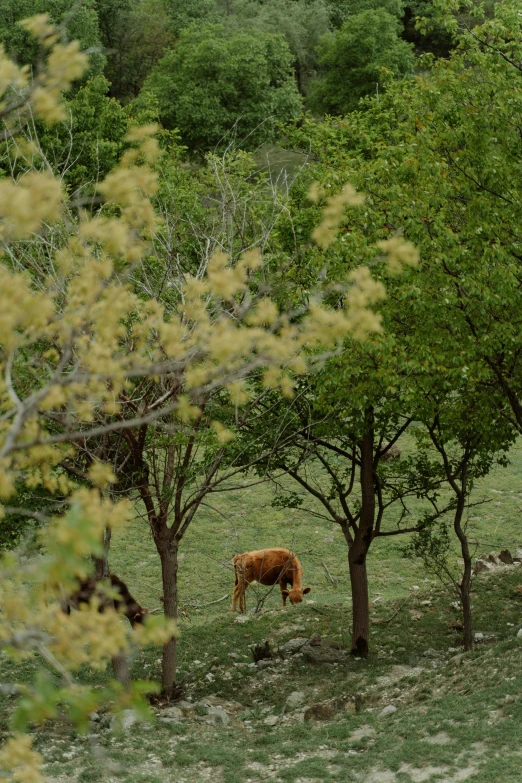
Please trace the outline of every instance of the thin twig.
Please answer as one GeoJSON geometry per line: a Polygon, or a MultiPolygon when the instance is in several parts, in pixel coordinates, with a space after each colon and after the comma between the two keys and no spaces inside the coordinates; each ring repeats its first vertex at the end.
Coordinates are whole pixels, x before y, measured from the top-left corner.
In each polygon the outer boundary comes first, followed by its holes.
{"type": "Polygon", "coordinates": [[[194,603],[186,603],[181,606],[183,607],[189,607],[198,609],[212,605],[217,604],[229,598],[231,594],[226,594],[221,598],[204,604],[194,603]]]}
{"type": "Polygon", "coordinates": [[[332,585],[336,586],[338,582],[338,580],[332,576],[325,562],[323,561],[322,560],[322,564],[326,572],[327,576],[332,584],[332,585]]]}

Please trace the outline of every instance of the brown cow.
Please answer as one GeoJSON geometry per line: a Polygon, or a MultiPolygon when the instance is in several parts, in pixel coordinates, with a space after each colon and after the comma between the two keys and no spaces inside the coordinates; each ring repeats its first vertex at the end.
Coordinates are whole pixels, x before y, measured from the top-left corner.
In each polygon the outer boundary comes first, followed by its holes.
{"type": "Polygon", "coordinates": [[[149,610],[140,605],[132,596],[126,584],[119,577],[111,573],[108,578],[112,587],[118,591],[120,597],[112,599],[107,596],[103,589],[103,585],[92,576],[82,580],[78,580],[80,588],[62,602],[62,609],[69,615],[71,608],[78,609],[80,604],[89,604],[94,595],[99,599],[99,612],[104,612],[107,608],[112,607],[117,611],[121,611],[129,620],[132,627],[142,624],[149,610]]]}
{"type": "Polygon", "coordinates": [[[303,595],[311,591],[310,587],[302,589],[302,567],[296,555],[287,549],[279,548],[269,548],[236,555],[233,559],[235,575],[235,586],[231,611],[236,612],[236,604],[239,599],[240,611],[246,612],[246,606],[245,593],[248,585],[254,582],[265,585],[274,585],[279,582],[283,604],[285,607],[287,596],[293,605],[303,601],[303,595]],[[290,590],[286,589],[289,584],[290,590]]]}

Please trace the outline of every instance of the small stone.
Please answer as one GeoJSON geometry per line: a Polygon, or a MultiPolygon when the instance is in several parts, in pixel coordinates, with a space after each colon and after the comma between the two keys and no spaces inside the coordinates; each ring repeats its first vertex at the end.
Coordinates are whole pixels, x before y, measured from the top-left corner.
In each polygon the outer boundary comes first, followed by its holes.
{"type": "Polygon", "coordinates": [[[518,562],[522,561],[522,549],[519,549],[517,548],[514,553],[513,556],[513,560],[518,562]]]}
{"type": "Polygon", "coordinates": [[[499,558],[502,563],[509,565],[513,564],[513,558],[509,550],[505,549],[499,553],[499,558]]]}
{"type": "Polygon", "coordinates": [[[465,654],[464,653],[460,653],[451,657],[448,662],[449,664],[457,666],[462,665],[463,662],[465,658],[465,654]]]}
{"type": "Polygon", "coordinates": [[[293,710],[302,705],[306,701],[306,696],[304,692],[300,691],[295,691],[290,693],[286,700],[286,710],[293,710]]]}
{"type": "Polygon", "coordinates": [[[475,563],[472,570],[475,575],[484,572],[493,570],[493,563],[489,562],[482,559],[478,559],[475,563]]]}
{"type": "Polygon", "coordinates": [[[91,722],[97,722],[101,720],[101,716],[96,712],[92,712],[89,716],[91,722]]]}
{"type": "Polygon", "coordinates": [[[274,726],[278,723],[279,719],[279,715],[271,715],[264,719],[263,723],[268,726],[274,726]]]}
{"type": "Polygon", "coordinates": [[[248,621],[249,619],[250,618],[246,615],[239,615],[235,618],[235,622],[238,623],[244,623],[248,621]]]}
{"type": "Polygon", "coordinates": [[[517,633],[517,638],[522,638],[522,627],[517,633]]]}
{"type": "Polygon", "coordinates": [[[212,706],[208,708],[208,712],[206,718],[206,722],[210,722],[216,725],[221,725],[227,727],[230,723],[230,719],[228,715],[222,706],[212,706]]]}
{"type": "Polygon", "coordinates": [[[280,653],[284,655],[292,655],[300,651],[304,645],[308,644],[308,638],[302,637],[296,637],[288,641],[280,647],[280,653]]]}
{"type": "Polygon", "coordinates": [[[397,711],[397,707],[393,705],[388,705],[379,713],[378,718],[386,718],[392,715],[397,711]]]}
{"type": "Polygon", "coordinates": [[[337,664],[346,662],[348,651],[340,648],[340,645],[327,639],[321,637],[316,633],[311,638],[309,643],[302,647],[302,652],[306,660],[315,664],[337,664]]]}
{"type": "Polygon", "coordinates": [[[128,710],[124,710],[114,716],[111,721],[111,730],[115,730],[121,729],[123,732],[131,728],[138,721],[138,717],[134,710],[130,709],[128,710]]]}
{"type": "Polygon", "coordinates": [[[440,653],[436,650],[433,648],[428,648],[422,655],[427,658],[432,658],[439,657],[440,653]]]}
{"type": "Polygon", "coordinates": [[[261,659],[256,662],[256,665],[259,670],[261,670],[269,668],[274,665],[274,661],[270,659],[261,659]]]}
{"type": "Polygon", "coordinates": [[[167,718],[173,720],[184,720],[184,715],[183,711],[178,707],[174,706],[166,709],[161,712],[162,717],[167,718]]]}
{"type": "Polygon", "coordinates": [[[476,632],[475,631],[474,636],[475,641],[482,641],[486,638],[484,633],[480,632],[476,632]]]}
{"type": "Polygon", "coordinates": [[[328,720],[332,719],[335,715],[335,710],[331,705],[325,704],[315,704],[310,707],[305,711],[304,716],[304,721],[317,720],[328,720]]]}

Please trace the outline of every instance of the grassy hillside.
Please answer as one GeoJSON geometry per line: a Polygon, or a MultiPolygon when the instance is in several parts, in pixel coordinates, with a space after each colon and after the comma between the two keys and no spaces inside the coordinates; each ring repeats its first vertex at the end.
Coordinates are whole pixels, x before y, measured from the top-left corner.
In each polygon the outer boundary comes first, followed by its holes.
{"type": "MultiPolygon", "coordinates": [[[[450,625],[459,617],[451,596],[417,564],[403,558],[401,538],[379,540],[372,548],[369,560],[372,608],[372,653],[366,662],[347,657],[341,664],[316,665],[297,655],[260,669],[252,664],[250,645],[269,639],[273,650],[291,638],[316,634],[342,646],[349,643],[350,600],[345,547],[340,531],[299,511],[271,507],[270,488],[259,485],[217,495],[196,521],[183,543],[181,561],[180,672],[188,705],[179,721],[166,718],[159,710],[150,724],[137,724],[121,735],[110,731],[110,717],[101,715],[88,737],[75,737],[66,724],[55,722],[36,732],[36,745],[45,757],[48,783],[111,781],[125,783],[189,783],[205,780],[232,783],[269,780],[298,783],[333,780],[364,783],[519,782],[521,762],[522,676],[520,665],[522,641],[515,636],[522,623],[521,567],[511,567],[475,579],[473,598],[475,629],[485,635],[472,654],[461,654],[460,635],[450,625]],[[269,545],[289,546],[300,553],[307,585],[314,590],[302,605],[282,609],[277,591],[269,596],[262,613],[238,619],[230,613],[230,599],[198,608],[231,593],[234,580],[229,561],[235,553],[269,545]],[[229,725],[208,724],[201,701],[224,707],[229,725]],[[328,708],[327,721],[304,721],[304,708],[319,704],[328,708]],[[284,708],[288,695],[300,691],[302,705],[296,709],[284,708]],[[398,710],[388,718],[379,718],[382,709],[392,704],[398,710]]],[[[478,553],[521,546],[520,506],[522,449],[513,450],[510,468],[495,470],[475,493],[490,502],[471,510],[469,525],[478,553]]],[[[134,594],[150,608],[159,608],[161,591],[157,556],[145,522],[138,519],[114,543],[111,569],[127,580],[134,594]]],[[[160,649],[150,648],[135,655],[135,676],[160,678],[160,649]]],[[[0,696],[0,719],[3,729],[13,704],[12,697],[0,696]]],[[[84,670],[84,680],[101,684],[107,675],[84,670]]],[[[254,588],[247,592],[248,607],[254,606],[254,588]]],[[[7,681],[11,665],[3,660],[2,669],[7,681]]]]}
{"type": "MultiPolygon", "coordinates": [[[[381,602],[372,609],[373,653],[367,662],[348,658],[344,665],[313,665],[298,657],[276,662],[262,670],[246,664],[251,660],[249,644],[266,639],[279,646],[292,637],[310,635],[311,631],[335,640],[342,637],[346,609],[340,604],[306,604],[291,610],[276,609],[252,616],[240,624],[228,612],[196,620],[184,627],[182,660],[186,675],[185,694],[194,704],[205,698],[226,708],[230,725],[217,727],[200,722],[197,707],[178,722],[166,721],[159,712],[151,723],[137,725],[120,735],[112,733],[103,715],[88,737],[74,737],[66,725],[55,723],[37,733],[36,744],[47,760],[46,772],[49,783],[115,781],[126,783],[194,783],[205,780],[233,783],[270,780],[298,783],[332,780],[377,783],[457,782],[461,781],[514,783],[520,781],[520,723],[522,716],[520,656],[522,641],[515,637],[521,617],[520,566],[477,579],[474,598],[477,625],[487,637],[472,654],[461,654],[457,633],[448,627],[455,614],[446,595],[435,589],[414,592],[407,601],[381,602]],[[288,711],[274,727],[266,725],[267,718],[279,715],[290,692],[301,691],[305,707],[347,698],[348,710],[339,705],[326,721],[303,721],[303,710],[288,711]],[[393,704],[398,710],[386,719],[378,717],[384,707],[393,704]],[[391,622],[379,622],[387,619],[400,609],[391,622]]],[[[158,650],[148,649],[135,660],[135,673],[158,675],[158,650]]]]}
{"type": "MultiPolygon", "coordinates": [[[[309,598],[319,604],[341,601],[347,607],[351,599],[347,563],[347,548],[340,528],[333,523],[315,519],[303,509],[317,510],[307,497],[302,509],[273,508],[271,486],[264,484],[214,494],[190,527],[180,547],[180,601],[182,605],[208,603],[231,593],[233,588],[232,557],[239,552],[273,546],[283,546],[294,550],[299,554],[304,570],[304,581],[313,588],[309,598]]],[[[522,442],[511,450],[509,468],[497,467],[477,486],[472,501],[488,501],[471,509],[468,515],[468,532],[477,555],[506,547],[514,549],[522,545],[521,507],[522,503],[522,442]]],[[[139,518],[114,540],[111,561],[112,570],[127,581],[133,593],[149,608],[160,608],[161,585],[159,561],[146,521],[139,518]]],[[[435,583],[435,578],[425,572],[421,563],[403,559],[403,552],[408,536],[377,539],[372,545],[368,559],[371,598],[395,599],[406,596],[412,585],[435,583]]],[[[228,600],[205,610],[205,617],[219,616],[228,611],[228,600]]],[[[276,608],[281,604],[277,591],[272,592],[264,608],[276,608]]],[[[199,612],[186,605],[187,622],[192,622],[199,612]]],[[[254,588],[248,588],[247,607],[255,606],[254,588]]],[[[246,486],[255,478],[243,481],[246,486]]]]}

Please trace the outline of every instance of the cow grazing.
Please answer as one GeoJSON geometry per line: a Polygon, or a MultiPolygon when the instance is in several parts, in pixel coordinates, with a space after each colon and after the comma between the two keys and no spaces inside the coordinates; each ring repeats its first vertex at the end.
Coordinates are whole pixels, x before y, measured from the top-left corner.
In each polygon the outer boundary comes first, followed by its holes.
{"type": "Polygon", "coordinates": [[[236,555],[233,559],[235,575],[235,586],[231,611],[235,612],[238,599],[240,612],[246,612],[246,606],[245,593],[248,585],[254,582],[265,585],[274,585],[279,582],[283,604],[285,607],[287,597],[293,605],[303,601],[303,595],[311,591],[310,587],[302,588],[302,567],[295,553],[283,548],[269,548],[236,555]],[[290,591],[286,588],[290,584],[290,591]]]}
{"type": "Polygon", "coordinates": [[[78,580],[80,588],[62,602],[62,609],[69,615],[71,608],[78,609],[80,604],[89,604],[95,595],[99,601],[99,612],[103,612],[110,607],[122,612],[129,620],[132,627],[142,624],[149,610],[140,605],[132,596],[126,584],[114,574],[110,573],[108,578],[112,588],[118,591],[119,597],[113,599],[109,597],[103,589],[103,585],[92,576],[82,580],[78,580]]]}

